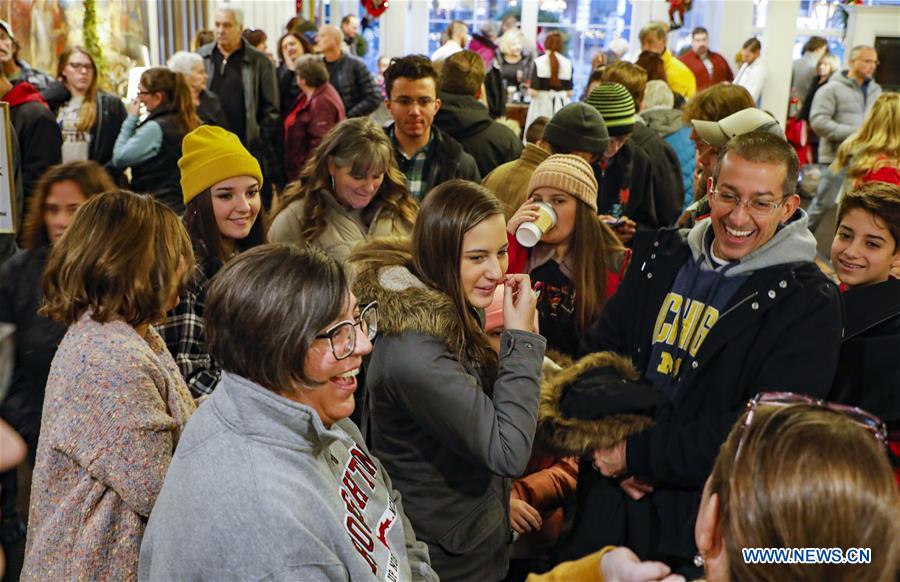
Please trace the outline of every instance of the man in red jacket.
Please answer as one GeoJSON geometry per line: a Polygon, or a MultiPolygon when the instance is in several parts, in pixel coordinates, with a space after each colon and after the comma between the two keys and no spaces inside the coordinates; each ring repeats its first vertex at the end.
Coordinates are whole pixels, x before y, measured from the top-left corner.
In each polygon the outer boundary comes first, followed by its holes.
{"type": "Polygon", "coordinates": [[[708,30],[702,27],[695,27],[691,34],[691,50],[678,58],[691,70],[696,79],[698,91],[724,81],[733,82],[733,74],[725,58],[720,54],[709,50],[708,43],[708,30]]]}

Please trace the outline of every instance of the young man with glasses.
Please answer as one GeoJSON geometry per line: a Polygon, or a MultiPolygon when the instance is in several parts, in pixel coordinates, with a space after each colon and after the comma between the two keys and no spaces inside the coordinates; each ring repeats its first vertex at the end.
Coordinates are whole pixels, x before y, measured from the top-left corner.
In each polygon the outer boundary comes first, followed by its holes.
{"type": "Polygon", "coordinates": [[[424,55],[411,55],[393,59],[384,74],[387,95],[386,106],[395,122],[386,129],[391,138],[399,167],[406,174],[411,195],[419,201],[434,187],[448,180],[458,178],[480,183],[481,178],[474,158],[463,150],[459,142],[433,125],[434,118],[441,106],[441,100],[437,96],[437,72],[432,62],[424,55]]]}
{"type": "Polygon", "coordinates": [[[691,532],[703,486],[719,448],[748,399],[765,390],[799,391],[821,399],[827,394],[834,374],[841,336],[841,309],[837,289],[814,264],[816,245],[796,191],[799,165],[795,151],[785,140],[764,131],[754,131],[731,139],[724,145],[709,185],[711,214],[688,231],[664,230],[637,233],[631,266],[617,293],[609,300],[600,321],[582,339],[581,353],[612,351],[630,357],[645,380],[669,398],[654,411],[656,425],[593,454],[596,472],[587,463],[578,483],[587,513],[575,524],[604,524],[603,530],[582,531],[580,551],[586,553],[607,545],[629,545],[642,559],[664,560],[676,571],[691,574],[691,558],[696,552],[691,532]]]}

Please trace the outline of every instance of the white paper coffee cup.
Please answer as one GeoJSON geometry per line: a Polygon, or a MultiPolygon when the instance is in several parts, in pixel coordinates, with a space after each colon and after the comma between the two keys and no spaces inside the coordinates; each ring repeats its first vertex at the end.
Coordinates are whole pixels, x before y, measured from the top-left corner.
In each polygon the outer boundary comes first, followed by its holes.
{"type": "Polygon", "coordinates": [[[522,246],[529,247],[535,246],[540,240],[544,234],[556,225],[557,221],[557,215],[554,209],[550,205],[543,202],[537,202],[538,207],[537,211],[539,215],[535,221],[522,223],[516,230],[516,239],[522,246]]]}

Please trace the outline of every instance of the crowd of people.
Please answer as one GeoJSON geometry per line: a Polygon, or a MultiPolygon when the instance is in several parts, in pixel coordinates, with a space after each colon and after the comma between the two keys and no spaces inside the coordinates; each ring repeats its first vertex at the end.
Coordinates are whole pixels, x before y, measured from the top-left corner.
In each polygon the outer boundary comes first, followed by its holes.
{"type": "Polygon", "coordinates": [[[357,56],[368,50],[352,15],[335,27],[292,19],[268,56],[265,32],[246,28],[241,11],[227,5],[216,10],[210,41],[144,71],[131,104],[100,90],[97,62],[83,46],[64,50],[54,79],[19,60],[15,31],[0,19],[0,99],[10,105],[15,202],[25,212],[17,235],[0,235],[0,322],[15,325],[11,383],[0,387],[0,531],[9,579],[505,580],[890,580],[900,572],[900,97],[873,81],[878,56],[872,47],[852,46],[842,72],[823,38],[809,40],[790,80],[797,110],[819,137],[816,157],[758,105],[766,73],[758,39],[747,40],[736,75],[697,27],[688,52],[676,58],[668,48],[668,24],[653,22],[639,32],[642,50],[632,63],[613,50],[602,54],[580,94],[561,31],[526,40],[513,17],[474,33],[455,20],[435,54],[391,57],[375,78],[357,56]],[[815,563],[749,561],[747,548],[826,548],[842,552],[815,563]],[[828,163],[809,213],[798,192],[801,162],[828,163]],[[828,211],[836,218],[830,257],[818,256],[814,232],[828,211]],[[507,102],[531,102],[523,127],[503,115],[507,102]],[[17,477],[31,471],[30,493],[17,477]]]}

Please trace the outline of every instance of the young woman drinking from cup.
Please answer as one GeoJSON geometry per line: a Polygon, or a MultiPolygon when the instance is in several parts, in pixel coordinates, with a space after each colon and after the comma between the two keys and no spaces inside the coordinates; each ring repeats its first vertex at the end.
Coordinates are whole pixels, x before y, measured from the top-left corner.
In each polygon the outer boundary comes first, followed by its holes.
{"type": "Polygon", "coordinates": [[[626,263],[626,253],[615,234],[597,215],[597,183],[590,165],[581,158],[573,155],[552,155],[537,167],[528,184],[528,199],[511,218],[507,227],[510,244],[509,268],[511,272],[527,272],[539,296],[538,309],[541,333],[547,338],[548,347],[570,356],[576,356],[579,338],[587,327],[598,320],[607,299],[616,290],[626,263]]]}
{"type": "Polygon", "coordinates": [[[433,567],[443,580],[501,580],[506,574],[509,558],[509,478],[520,475],[528,462],[536,423],[538,393],[545,340],[532,332],[536,300],[527,275],[507,275],[507,243],[502,204],[480,185],[453,179],[430,191],[422,206],[410,242],[373,241],[357,249],[351,260],[358,269],[354,292],[363,304],[377,299],[379,307],[379,333],[365,378],[372,396],[373,451],[381,459],[403,497],[405,508],[418,538],[428,544],[433,567]],[[490,305],[498,285],[505,286],[504,324],[499,357],[492,349],[482,327],[482,311],[490,305]]]}

